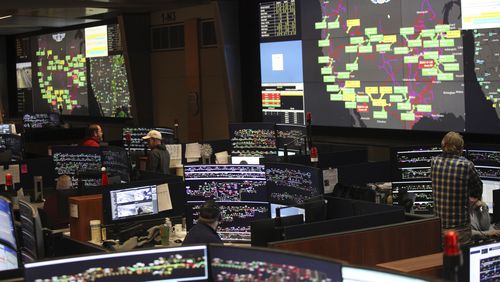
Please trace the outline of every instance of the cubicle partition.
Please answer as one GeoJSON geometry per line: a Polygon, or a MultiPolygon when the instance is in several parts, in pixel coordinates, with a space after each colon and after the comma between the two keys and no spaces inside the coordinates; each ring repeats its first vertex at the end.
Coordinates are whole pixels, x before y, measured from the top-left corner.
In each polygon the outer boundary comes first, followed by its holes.
{"type": "Polygon", "coordinates": [[[437,253],[441,251],[441,229],[439,217],[431,217],[405,222],[337,233],[327,234],[291,240],[272,242],[268,244],[271,248],[299,252],[327,257],[346,261],[353,264],[357,264],[367,266],[374,266],[379,263],[437,253]]]}

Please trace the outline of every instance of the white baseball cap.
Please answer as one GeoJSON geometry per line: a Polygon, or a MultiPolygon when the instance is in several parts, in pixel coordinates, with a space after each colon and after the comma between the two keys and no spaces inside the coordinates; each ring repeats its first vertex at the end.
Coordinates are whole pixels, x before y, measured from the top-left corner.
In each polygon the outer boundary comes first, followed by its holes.
{"type": "Polygon", "coordinates": [[[147,135],[141,138],[145,140],[152,138],[160,140],[162,140],[162,136],[160,132],[156,130],[152,130],[150,131],[149,131],[147,135]]]}

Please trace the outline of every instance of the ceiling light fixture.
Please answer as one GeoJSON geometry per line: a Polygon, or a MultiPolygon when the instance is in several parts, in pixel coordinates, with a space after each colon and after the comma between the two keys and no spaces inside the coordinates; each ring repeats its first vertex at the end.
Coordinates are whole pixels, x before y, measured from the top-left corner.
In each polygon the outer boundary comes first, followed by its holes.
{"type": "Polygon", "coordinates": [[[0,20],[12,17],[14,15],[7,15],[5,16],[0,16],[0,20]]]}

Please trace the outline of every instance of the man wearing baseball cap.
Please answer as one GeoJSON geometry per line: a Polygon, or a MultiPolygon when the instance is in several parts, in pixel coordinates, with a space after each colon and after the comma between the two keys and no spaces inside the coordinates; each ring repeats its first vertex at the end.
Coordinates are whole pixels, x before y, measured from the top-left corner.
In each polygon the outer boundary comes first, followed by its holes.
{"type": "Polygon", "coordinates": [[[142,137],[142,139],[147,141],[149,149],[146,167],[146,170],[165,174],[169,174],[169,170],[170,156],[164,144],[162,144],[162,136],[160,132],[155,130],[150,130],[146,136],[142,137]]]}

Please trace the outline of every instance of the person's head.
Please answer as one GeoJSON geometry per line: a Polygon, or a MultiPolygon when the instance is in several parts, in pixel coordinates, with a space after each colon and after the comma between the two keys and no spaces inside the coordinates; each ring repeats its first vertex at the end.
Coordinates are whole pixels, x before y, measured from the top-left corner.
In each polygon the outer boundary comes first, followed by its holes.
{"type": "Polygon", "coordinates": [[[62,175],[57,178],[56,186],[56,190],[67,190],[72,188],[72,181],[70,176],[68,175],[62,175]]]}
{"type": "Polygon", "coordinates": [[[146,136],[142,137],[142,139],[147,141],[148,143],[149,148],[152,148],[162,143],[162,136],[160,132],[156,130],[150,130],[146,136]]]}
{"type": "Polygon", "coordinates": [[[198,222],[206,224],[210,226],[215,230],[216,230],[218,224],[220,219],[220,210],[218,204],[213,200],[207,200],[200,208],[199,213],[198,222]]]}
{"type": "Polygon", "coordinates": [[[95,138],[99,141],[102,141],[103,139],[103,132],[101,126],[97,124],[92,124],[88,126],[87,131],[87,137],[91,137],[95,138]]]}
{"type": "Polygon", "coordinates": [[[443,138],[441,143],[441,147],[444,153],[449,154],[457,155],[461,155],[463,150],[464,145],[464,141],[462,137],[459,133],[453,132],[448,132],[443,138]]]}

